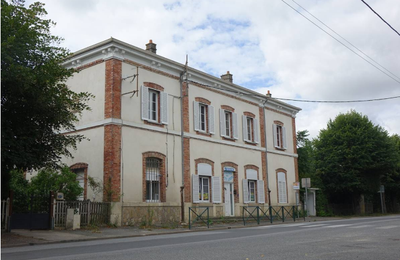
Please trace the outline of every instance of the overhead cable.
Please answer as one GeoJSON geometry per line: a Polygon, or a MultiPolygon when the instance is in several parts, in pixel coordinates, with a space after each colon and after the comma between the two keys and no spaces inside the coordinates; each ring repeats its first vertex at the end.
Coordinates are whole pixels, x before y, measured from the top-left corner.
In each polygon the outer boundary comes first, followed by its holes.
{"type": "Polygon", "coordinates": [[[330,36],[345,47],[358,56],[371,65],[386,75],[391,78],[395,81],[400,84],[400,80],[395,77],[394,77],[371,62],[349,47],[338,39],[318,25],[310,19],[297,10],[292,6],[285,1],[284,0],[280,0],[283,2],[288,6],[299,14],[317,27],[324,32],[330,36]]]}
{"type": "Polygon", "coordinates": [[[400,36],[400,33],[396,30],[387,22],[370,6],[365,2],[366,1],[361,0],[364,4],[368,6],[380,19],[384,22],[394,31],[400,36]]]}
{"type": "Polygon", "coordinates": [[[349,44],[358,51],[367,57],[373,62],[389,73],[397,79],[400,80],[400,77],[395,74],[387,69],[372,58],[357,47],[353,44],[343,37],[338,33],[322,21],[315,16],[302,6],[294,0],[291,0],[296,4],[302,9],[318,21],[331,31],[338,36],[347,43],[349,44]]]}
{"type": "Polygon", "coordinates": [[[337,101],[319,100],[304,100],[298,99],[280,98],[274,97],[274,99],[289,101],[301,102],[318,103],[354,103],[369,102],[380,101],[392,99],[400,98],[400,96],[394,96],[392,97],[378,98],[374,99],[358,100],[347,100],[337,101]]]}

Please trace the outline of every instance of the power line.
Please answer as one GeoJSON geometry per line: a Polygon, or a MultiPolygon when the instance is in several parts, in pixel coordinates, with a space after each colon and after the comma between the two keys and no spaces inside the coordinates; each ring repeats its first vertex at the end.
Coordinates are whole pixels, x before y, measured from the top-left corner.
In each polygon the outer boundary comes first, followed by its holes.
{"type": "Polygon", "coordinates": [[[387,22],[370,6],[365,2],[366,1],[361,0],[364,4],[368,6],[380,19],[384,22],[394,31],[400,36],[399,32],[396,31],[398,30],[396,30],[387,22]]]}
{"type": "Polygon", "coordinates": [[[349,44],[354,48],[367,57],[372,61],[383,69],[385,70],[393,76],[400,80],[400,77],[399,77],[395,74],[387,69],[372,58],[368,55],[358,48],[353,44],[343,37],[338,33],[322,21],[315,16],[302,6],[294,0],[291,0],[296,4],[302,9],[330,30],[342,39],[349,44]]]}
{"type": "Polygon", "coordinates": [[[283,0],[280,0],[283,2],[288,6],[299,14],[317,27],[324,32],[330,36],[345,47],[358,56],[371,65],[386,75],[391,78],[395,81],[400,84],[400,80],[397,79],[381,69],[374,64],[372,63],[350,48],[345,44],[328,32],[314,22],[304,15],[297,10],[292,6],[283,0]]]}
{"type": "Polygon", "coordinates": [[[299,102],[319,103],[354,103],[369,102],[380,101],[393,99],[400,98],[400,96],[392,96],[394,97],[389,97],[373,99],[359,100],[350,100],[336,101],[318,100],[306,100],[296,99],[282,98],[278,98],[274,97],[274,99],[299,102]]]}

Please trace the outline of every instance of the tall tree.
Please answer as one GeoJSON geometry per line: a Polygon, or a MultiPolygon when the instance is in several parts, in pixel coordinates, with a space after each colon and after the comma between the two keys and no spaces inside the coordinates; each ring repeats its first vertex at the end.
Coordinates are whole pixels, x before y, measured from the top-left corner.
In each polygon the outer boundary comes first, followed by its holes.
{"type": "Polygon", "coordinates": [[[398,155],[394,143],[383,128],[372,123],[368,118],[352,110],[345,114],[340,114],[333,120],[329,121],[326,129],[321,130],[319,135],[315,142],[316,169],[321,178],[330,201],[357,203],[363,194],[374,194],[378,190],[381,176],[395,168],[398,161],[398,155]]]}
{"type": "Polygon", "coordinates": [[[47,14],[42,3],[37,2],[26,8],[23,0],[13,0],[9,2],[1,0],[1,90],[1,106],[2,114],[1,118],[2,128],[1,134],[2,196],[8,189],[10,171],[14,169],[27,170],[40,168],[46,166],[55,166],[62,156],[71,156],[68,147],[76,147],[77,142],[83,139],[83,135],[61,135],[62,131],[74,130],[74,124],[83,110],[89,109],[86,102],[92,96],[88,93],[76,93],[70,90],[65,83],[74,71],[63,67],[62,63],[69,54],[68,50],[59,46],[62,39],[50,34],[50,27],[56,24],[50,20],[40,18],[47,14]]]}
{"type": "Polygon", "coordinates": [[[309,134],[307,129],[302,131],[298,131],[296,139],[297,139],[297,146],[298,162],[298,166],[299,174],[300,178],[309,177],[310,177],[315,174],[314,150],[314,148],[312,143],[313,142],[308,139],[309,134]]]}

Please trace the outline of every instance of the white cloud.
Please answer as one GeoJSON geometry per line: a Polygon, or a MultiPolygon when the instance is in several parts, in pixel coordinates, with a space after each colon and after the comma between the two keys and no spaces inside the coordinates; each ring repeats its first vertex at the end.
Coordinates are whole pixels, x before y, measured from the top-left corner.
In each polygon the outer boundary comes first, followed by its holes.
{"type": "MultiPolygon", "coordinates": [[[[377,98],[400,95],[400,84],[386,76],[305,19],[281,1],[213,1],[209,0],[199,1],[192,0],[172,1],[87,0],[83,1],[73,0],[44,0],[49,18],[57,22],[57,26],[52,30],[54,34],[65,38],[64,45],[73,51],[81,49],[111,37],[119,39],[139,47],[144,48],[150,38],[157,44],[158,54],[177,61],[184,63],[185,55],[189,53],[189,65],[219,77],[228,70],[234,75],[234,82],[264,93],[269,89],[274,97],[299,98],[317,100],[348,100],[377,98]]],[[[338,33],[382,65],[400,77],[400,38],[360,1],[334,0],[317,1],[313,0],[295,0],[338,33]]],[[[400,133],[399,98],[389,101],[343,104],[328,104],[290,103],[303,109],[297,117],[297,130],[308,129],[314,138],[320,129],[325,127],[328,120],[353,108],[367,116],[375,123],[384,127],[391,133],[400,133]]],[[[368,3],[395,28],[400,31],[400,6],[397,0],[369,0],[368,3]]],[[[289,5],[296,6],[293,1],[285,0],[289,5]]],[[[306,12],[297,7],[298,11],[310,17],[306,12]]]]}

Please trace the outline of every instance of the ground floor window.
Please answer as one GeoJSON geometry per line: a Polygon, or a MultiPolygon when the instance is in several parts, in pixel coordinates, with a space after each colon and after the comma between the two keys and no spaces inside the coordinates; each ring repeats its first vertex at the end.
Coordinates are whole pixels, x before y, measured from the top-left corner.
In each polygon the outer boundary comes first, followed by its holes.
{"type": "Polygon", "coordinates": [[[199,201],[201,201],[205,202],[209,201],[209,192],[210,184],[209,186],[210,181],[210,177],[204,176],[199,176],[199,201]]]}
{"type": "Polygon", "coordinates": [[[160,200],[160,172],[161,160],[157,158],[153,158],[149,157],[151,158],[146,158],[146,201],[149,202],[159,202],[160,200]]]}
{"type": "Polygon", "coordinates": [[[255,202],[256,200],[256,181],[253,180],[249,180],[248,183],[249,199],[248,197],[249,202],[255,202]]]}

